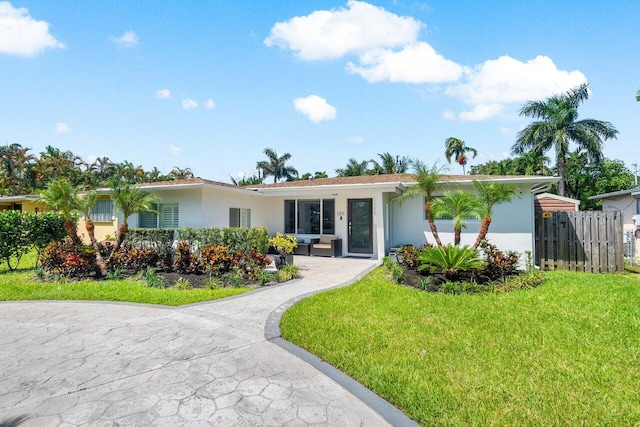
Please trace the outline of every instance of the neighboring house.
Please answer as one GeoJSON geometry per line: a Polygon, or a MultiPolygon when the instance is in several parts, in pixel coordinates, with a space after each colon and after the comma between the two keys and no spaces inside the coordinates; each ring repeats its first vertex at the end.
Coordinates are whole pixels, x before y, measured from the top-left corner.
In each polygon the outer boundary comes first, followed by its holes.
{"type": "Polygon", "coordinates": [[[47,209],[43,209],[43,206],[37,204],[38,195],[23,195],[21,196],[0,196],[0,211],[7,210],[15,210],[25,212],[38,212],[47,209]]]}
{"type": "Polygon", "coordinates": [[[623,221],[623,229],[625,233],[625,241],[627,241],[626,236],[631,236],[634,241],[635,253],[636,258],[640,257],[640,187],[628,190],[624,190],[592,196],[588,199],[597,200],[602,200],[602,211],[617,211],[622,213],[623,221]]]}
{"type": "Polygon", "coordinates": [[[535,195],[535,212],[541,212],[545,211],[550,212],[556,212],[560,211],[567,212],[578,211],[579,209],[580,201],[579,200],[548,193],[543,193],[535,195]]]}
{"type": "MultiPolygon", "coordinates": [[[[130,228],[235,227],[266,227],[270,234],[281,232],[306,240],[324,235],[336,236],[342,240],[342,255],[347,256],[363,256],[381,259],[391,248],[404,244],[422,245],[426,242],[434,242],[424,211],[424,197],[418,196],[400,203],[398,198],[416,182],[412,174],[392,174],[367,176],[327,178],[244,187],[198,178],[193,179],[142,184],[138,186],[155,194],[159,199],[156,214],[133,215],[128,221],[130,228]]],[[[533,251],[534,239],[534,196],[547,190],[558,179],[554,177],[526,176],[499,176],[443,175],[441,179],[447,183],[447,190],[461,189],[473,192],[472,180],[491,180],[513,185],[516,189],[516,196],[511,202],[494,207],[493,220],[487,238],[502,250],[533,251]]],[[[95,207],[96,237],[102,240],[107,234],[114,235],[121,217],[115,214],[105,188],[102,201],[95,207]]],[[[473,244],[480,228],[480,220],[469,220],[462,236],[462,244],[473,244]]],[[[436,221],[442,242],[450,244],[453,240],[452,220],[441,219],[436,221]]]]}

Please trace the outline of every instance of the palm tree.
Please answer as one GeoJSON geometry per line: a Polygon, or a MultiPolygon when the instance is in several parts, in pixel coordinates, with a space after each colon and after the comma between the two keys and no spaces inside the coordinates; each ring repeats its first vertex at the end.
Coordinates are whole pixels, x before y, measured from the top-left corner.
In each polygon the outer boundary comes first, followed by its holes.
{"type": "Polygon", "coordinates": [[[640,91],[639,89],[636,93],[636,101],[640,102],[640,91]]]}
{"type": "Polygon", "coordinates": [[[148,212],[155,213],[154,204],[157,198],[149,192],[143,189],[137,187],[133,187],[127,183],[112,181],[112,192],[111,196],[115,207],[122,212],[123,220],[119,226],[117,232],[117,236],[115,250],[120,248],[128,231],[127,219],[133,214],[138,213],[138,214],[148,212]]]}
{"type": "Polygon", "coordinates": [[[424,209],[427,220],[434,238],[438,246],[442,246],[435,223],[432,211],[433,196],[434,192],[438,191],[444,188],[444,184],[440,179],[440,174],[446,170],[446,167],[439,167],[436,162],[433,166],[428,167],[422,161],[414,160],[413,163],[415,174],[416,185],[410,187],[399,199],[400,204],[408,198],[419,196],[423,196],[425,200],[424,209]]]}
{"type": "Polygon", "coordinates": [[[341,168],[335,169],[336,174],[341,177],[352,176],[359,176],[366,175],[370,172],[368,167],[369,161],[365,161],[359,162],[354,158],[350,158],[345,168],[341,168]]]}
{"type": "Polygon", "coordinates": [[[259,171],[263,171],[261,176],[259,172],[259,178],[263,178],[269,176],[273,176],[275,184],[282,179],[290,180],[298,176],[298,171],[293,167],[284,165],[291,159],[291,153],[286,153],[280,157],[273,149],[267,148],[263,151],[269,160],[257,162],[257,167],[259,171]]]}
{"type": "Polygon", "coordinates": [[[93,191],[89,191],[83,196],[75,197],[74,204],[76,205],[73,207],[83,215],[86,229],[92,245],[95,251],[96,263],[99,268],[101,276],[107,276],[107,268],[104,260],[101,254],[99,245],[95,235],[95,227],[93,222],[91,219],[91,211],[97,199],[97,192],[93,191]]]}
{"type": "Polygon", "coordinates": [[[515,188],[513,186],[493,181],[472,181],[482,205],[482,220],[480,229],[476,240],[473,246],[474,250],[485,239],[492,220],[492,210],[495,205],[510,201],[516,195],[515,188]]]}
{"type": "Polygon", "coordinates": [[[73,214],[76,210],[77,205],[78,193],[77,189],[73,187],[69,181],[63,178],[56,178],[48,182],[46,189],[39,193],[38,203],[43,203],[47,205],[53,210],[61,213],[65,220],[64,227],[68,235],[75,245],[81,245],[82,241],[78,236],[77,229],[77,225],[73,218],[73,214]]]}
{"type": "Polygon", "coordinates": [[[230,176],[231,181],[233,185],[244,187],[245,186],[261,185],[263,183],[261,179],[257,177],[259,176],[254,175],[247,177],[245,173],[241,179],[234,178],[233,176],[230,176]]]}
{"type": "Polygon", "coordinates": [[[20,144],[15,143],[4,146],[0,146],[0,194],[5,193],[12,195],[22,195],[26,189],[31,190],[32,182],[32,174],[33,162],[36,158],[31,154],[29,154],[30,148],[23,148],[20,144]]]}
{"type": "Polygon", "coordinates": [[[378,157],[380,158],[380,163],[373,159],[369,161],[373,164],[372,173],[375,174],[389,174],[406,173],[412,163],[411,159],[405,156],[393,155],[388,152],[382,153],[383,154],[378,153],[378,157]]]}
{"type": "Polygon", "coordinates": [[[169,172],[169,176],[171,180],[185,180],[194,179],[195,176],[190,168],[181,168],[174,166],[172,170],[169,172]]]}
{"type": "Polygon", "coordinates": [[[565,196],[565,162],[570,150],[570,144],[573,143],[587,152],[591,161],[600,161],[602,157],[603,140],[615,138],[618,132],[610,122],[591,119],[578,120],[578,106],[589,97],[589,86],[585,83],[562,94],[553,96],[543,101],[530,101],[525,104],[520,111],[521,116],[531,117],[538,120],[530,124],[518,133],[517,141],[512,147],[512,153],[519,155],[529,151],[543,153],[554,148],[556,155],[556,166],[560,179],[558,185],[558,192],[560,196],[565,196]]]}
{"type": "Polygon", "coordinates": [[[480,219],[483,208],[479,198],[472,194],[461,190],[458,190],[453,192],[449,192],[433,201],[432,206],[433,215],[437,218],[450,218],[453,220],[454,232],[454,245],[460,245],[461,232],[466,226],[466,220],[469,218],[475,218],[480,219]]]}
{"type": "Polygon", "coordinates": [[[472,157],[475,158],[477,155],[477,150],[471,147],[466,146],[465,142],[462,140],[454,137],[450,137],[445,140],[446,149],[445,147],[445,157],[450,164],[453,157],[457,163],[463,167],[463,174],[466,174],[465,165],[467,164],[468,160],[466,153],[472,153],[472,157]]]}

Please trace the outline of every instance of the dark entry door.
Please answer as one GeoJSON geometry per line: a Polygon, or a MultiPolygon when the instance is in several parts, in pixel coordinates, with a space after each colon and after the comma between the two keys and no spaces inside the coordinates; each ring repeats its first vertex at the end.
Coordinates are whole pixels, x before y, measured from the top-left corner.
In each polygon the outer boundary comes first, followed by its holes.
{"type": "Polygon", "coordinates": [[[372,199],[348,199],[348,252],[353,253],[373,254],[372,235],[372,199]]]}

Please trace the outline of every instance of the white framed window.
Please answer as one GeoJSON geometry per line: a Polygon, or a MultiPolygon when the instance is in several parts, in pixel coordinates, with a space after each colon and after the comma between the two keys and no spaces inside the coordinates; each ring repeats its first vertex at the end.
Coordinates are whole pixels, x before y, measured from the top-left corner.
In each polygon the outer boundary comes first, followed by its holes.
{"type": "Polygon", "coordinates": [[[335,199],[315,199],[313,200],[284,200],[285,206],[284,205],[285,216],[285,233],[304,234],[313,234],[318,235],[335,233],[335,199]]]}
{"type": "Polygon", "coordinates": [[[229,227],[234,228],[251,228],[251,209],[239,208],[229,208],[229,227]]]}
{"type": "Polygon", "coordinates": [[[141,228],[179,228],[179,203],[166,203],[152,206],[157,213],[152,213],[148,212],[139,214],[139,222],[138,226],[141,228]]]}
{"type": "Polygon", "coordinates": [[[96,222],[109,222],[113,221],[114,217],[114,205],[112,199],[97,199],[91,209],[90,216],[91,221],[96,222]]]}

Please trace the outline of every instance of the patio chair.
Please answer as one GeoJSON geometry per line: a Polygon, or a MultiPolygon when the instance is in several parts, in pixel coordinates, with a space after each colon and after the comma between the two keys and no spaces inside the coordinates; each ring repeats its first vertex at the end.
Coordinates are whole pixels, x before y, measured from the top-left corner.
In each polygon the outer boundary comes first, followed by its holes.
{"type": "Polygon", "coordinates": [[[310,255],[316,256],[320,256],[339,257],[342,255],[342,240],[336,237],[330,236],[322,236],[318,239],[311,239],[310,255]]]}

